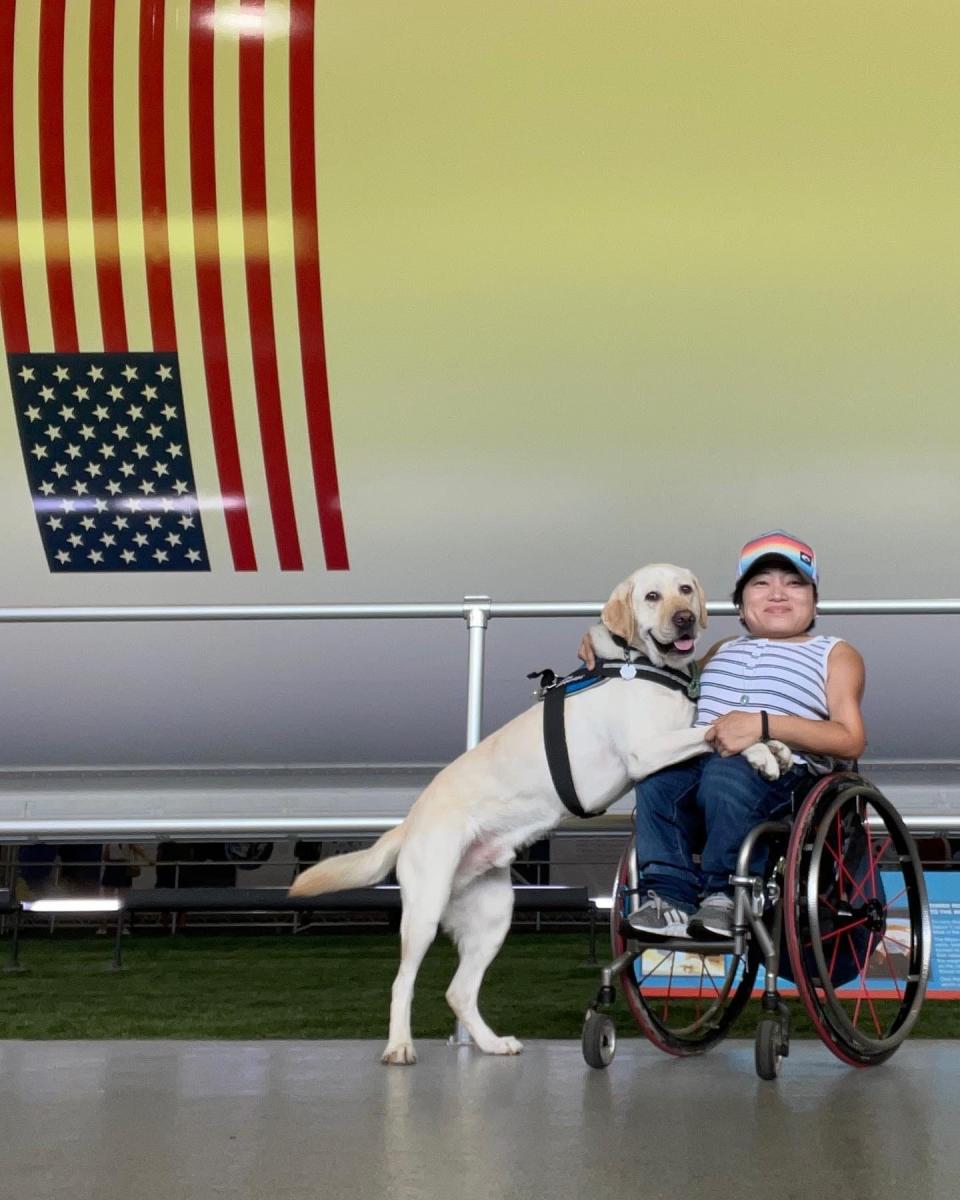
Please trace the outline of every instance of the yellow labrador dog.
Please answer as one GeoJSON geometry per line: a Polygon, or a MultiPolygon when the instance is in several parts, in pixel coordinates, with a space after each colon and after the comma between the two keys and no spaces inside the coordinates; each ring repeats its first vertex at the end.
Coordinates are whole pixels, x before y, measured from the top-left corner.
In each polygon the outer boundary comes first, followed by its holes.
{"type": "MultiPolygon", "coordinates": [[[[567,814],[553,784],[545,753],[541,708],[534,705],[441,771],[418,798],[406,819],[367,850],[326,859],[297,876],[290,894],[304,896],[372,885],[395,867],[403,900],[401,963],[393,985],[389,1034],[382,1061],[396,1065],[416,1062],[409,1021],[415,977],[440,924],[458,945],[460,963],[445,998],[480,1050],[493,1054],[518,1054],[523,1046],[513,1037],[497,1035],[482,1019],[477,1004],[482,978],[503,942],[511,921],[513,898],[509,867],[518,849],[543,836],[567,814]]],[[[566,737],[574,784],[584,811],[604,810],[647,774],[707,751],[703,728],[692,728],[695,707],[685,694],[648,680],[614,678],[604,685],[586,690],[566,707],[566,737]]],[[[615,589],[590,635],[598,658],[617,659],[647,657],[654,665],[684,669],[694,657],[697,637],[707,624],[704,593],[691,571],[663,563],[640,568],[615,589]]],[[[744,752],[756,769],[774,780],[791,757],[785,746],[758,743],[744,752]]]]}

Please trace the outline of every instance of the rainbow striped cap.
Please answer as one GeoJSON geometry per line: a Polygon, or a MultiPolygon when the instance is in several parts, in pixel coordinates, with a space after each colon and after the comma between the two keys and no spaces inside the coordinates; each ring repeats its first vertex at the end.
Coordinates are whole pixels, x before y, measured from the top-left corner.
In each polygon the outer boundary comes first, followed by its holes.
{"type": "Polygon", "coordinates": [[[819,576],[815,553],[808,544],[782,530],[776,530],[761,535],[745,544],[740,552],[736,580],[736,584],[762,559],[774,556],[788,560],[800,574],[817,587],[819,582],[819,576]]]}

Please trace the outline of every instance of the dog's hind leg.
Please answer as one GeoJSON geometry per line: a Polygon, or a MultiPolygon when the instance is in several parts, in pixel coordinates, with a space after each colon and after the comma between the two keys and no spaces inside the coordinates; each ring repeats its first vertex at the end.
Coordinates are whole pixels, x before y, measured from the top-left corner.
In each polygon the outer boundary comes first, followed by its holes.
{"type": "Polygon", "coordinates": [[[513,907],[513,892],[508,868],[492,870],[470,882],[464,889],[454,894],[443,916],[443,925],[459,947],[460,963],[446,994],[447,1001],[480,1050],[492,1054],[510,1055],[521,1053],[523,1046],[515,1038],[498,1036],[484,1021],[478,1009],[478,995],[485,972],[499,950],[509,929],[513,907]]]}
{"type": "Polygon", "coordinates": [[[416,1063],[411,1030],[411,1011],[415,980],[423,959],[435,938],[442,914],[446,906],[458,855],[446,854],[435,837],[430,848],[435,853],[424,855],[425,846],[411,845],[402,852],[396,868],[401,889],[403,908],[401,923],[401,962],[393,983],[388,1041],[382,1056],[383,1063],[401,1065],[416,1063]],[[425,867],[427,862],[433,862],[432,870],[425,867]]]}

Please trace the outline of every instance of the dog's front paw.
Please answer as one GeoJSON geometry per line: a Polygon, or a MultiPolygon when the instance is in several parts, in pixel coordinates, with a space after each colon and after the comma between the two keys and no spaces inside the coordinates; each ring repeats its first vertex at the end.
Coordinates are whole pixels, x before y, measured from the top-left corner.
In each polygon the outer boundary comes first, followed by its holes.
{"type": "Polygon", "coordinates": [[[780,777],[781,767],[777,757],[771,749],[769,743],[758,742],[746,748],[742,753],[749,763],[761,776],[769,781],[775,781],[780,777]]]}
{"type": "Polygon", "coordinates": [[[784,774],[792,768],[794,764],[794,758],[792,750],[784,743],[775,739],[771,739],[765,744],[776,759],[779,766],[781,774],[784,774]]]}
{"type": "Polygon", "coordinates": [[[407,1041],[395,1044],[388,1044],[381,1057],[381,1062],[388,1065],[412,1065],[416,1063],[417,1057],[412,1042],[407,1041]]]}
{"type": "Polygon", "coordinates": [[[523,1050],[523,1044],[515,1038],[510,1036],[497,1037],[491,1044],[482,1047],[486,1053],[498,1055],[519,1055],[523,1050]]]}

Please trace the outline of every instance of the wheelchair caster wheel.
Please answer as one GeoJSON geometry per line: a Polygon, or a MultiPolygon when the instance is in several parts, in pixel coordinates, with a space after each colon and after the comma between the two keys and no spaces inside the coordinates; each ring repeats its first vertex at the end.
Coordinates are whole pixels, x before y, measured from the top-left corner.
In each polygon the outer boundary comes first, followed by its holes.
{"type": "Polygon", "coordinates": [[[763,1080],[773,1080],[779,1075],[782,1059],[787,1052],[787,1043],[784,1030],[780,1019],[768,1017],[760,1021],[757,1030],[755,1042],[755,1064],[757,1073],[763,1080]]]}
{"type": "Polygon", "coordinates": [[[586,1063],[594,1069],[605,1069],[613,1059],[616,1048],[616,1030],[612,1019],[591,1009],[587,1012],[582,1033],[582,1051],[586,1063]]]}

